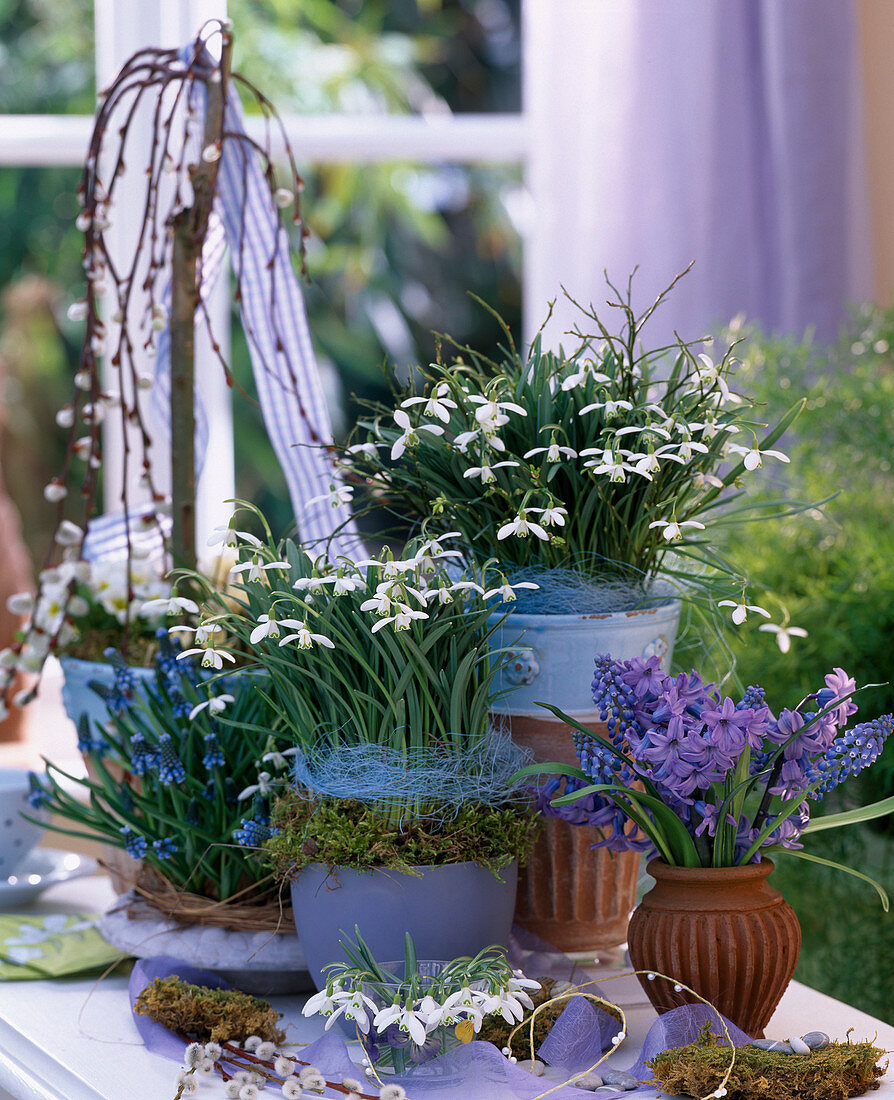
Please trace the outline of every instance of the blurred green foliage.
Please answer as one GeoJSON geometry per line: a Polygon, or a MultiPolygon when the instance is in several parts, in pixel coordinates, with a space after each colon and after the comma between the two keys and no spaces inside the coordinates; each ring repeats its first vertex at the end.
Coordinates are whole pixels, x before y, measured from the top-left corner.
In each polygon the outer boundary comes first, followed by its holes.
{"type": "MultiPolygon", "coordinates": [[[[829,502],[774,524],[757,524],[736,535],[735,551],[752,576],[780,598],[793,626],[808,630],[807,638],[793,638],[791,651],[783,656],[774,645],[734,640],[740,678],[746,683],[760,683],[775,706],[790,705],[823,684],[823,676],[837,664],[863,684],[884,684],[857,696],[861,716],[868,718],[894,710],[894,445],[894,311],[868,306],[856,313],[835,348],[818,347],[809,339],[781,339],[752,332],[741,347],[742,375],[750,392],[761,395],[769,420],[801,394],[808,398],[807,408],[782,445],[792,459],[781,475],[788,484],[764,483],[767,496],[780,490],[804,500],[829,502]]],[[[894,792],[894,745],[889,746],[869,782],[894,792]]],[[[779,622],[779,608],[767,605],[779,622]]]]}

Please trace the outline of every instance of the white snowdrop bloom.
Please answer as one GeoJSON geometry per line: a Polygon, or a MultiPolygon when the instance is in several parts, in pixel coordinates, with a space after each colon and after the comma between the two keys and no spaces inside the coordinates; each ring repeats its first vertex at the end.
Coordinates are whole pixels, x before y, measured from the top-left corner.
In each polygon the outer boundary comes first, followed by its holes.
{"type": "Polygon", "coordinates": [[[629,401],[623,400],[607,400],[600,402],[592,403],[583,407],[580,411],[580,415],[584,415],[596,410],[604,410],[604,419],[609,420],[614,418],[622,411],[632,411],[633,406],[629,401]]]}
{"type": "Polygon", "coordinates": [[[709,389],[717,386],[719,403],[739,403],[742,399],[731,391],[721,372],[721,365],[715,365],[712,359],[707,354],[701,353],[698,358],[702,365],[697,371],[696,377],[703,388],[709,389]]]}
{"type": "Polygon", "coordinates": [[[450,388],[448,383],[444,382],[438,385],[430,397],[417,396],[406,399],[401,404],[402,409],[420,404],[424,406],[422,411],[425,416],[436,417],[446,424],[450,419],[450,410],[457,408],[456,402],[449,398],[450,388]]]}
{"type": "Polygon", "coordinates": [[[731,607],[734,609],[731,615],[732,622],[737,625],[740,625],[747,620],[747,613],[750,611],[760,614],[767,618],[771,618],[770,613],[760,606],[746,604],[744,599],[738,603],[732,600],[722,600],[718,602],[718,606],[725,607],[731,607]]]}
{"type": "Polygon", "coordinates": [[[531,534],[541,540],[548,541],[549,536],[544,527],[527,519],[525,510],[522,509],[515,519],[500,527],[497,533],[498,541],[513,536],[524,538],[531,534]]]}
{"type": "Polygon", "coordinates": [[[762,450],[756,445],[750,448],[733,443],[729,443],[728,451],[742,456],[743,464],[747,470],[753,471],[762,465],[762,457],[767,456],[772,457],[784,463],[790,463],[790,458],[783,453],[772,449],[762,450]]]}
{"type": "Polygon", "coordinates": [[[275,561],[264,564],[258,555],[253,555],[252,560],[234,566],[228,571],[233,575],[247,573],[249,582],[264,581],[267,570],[282,569],[287,571],[291,568],[289,563],[285,561],[275,561]]]}
{"type": "Polygon", "coordinates": [[[258,625],[253,629],[250,635],[250,640],[251,644],[256,644],[265,638],[278,639],[280,636],[280,624],[273,613],[271,608],[271,613],[259,615],[257,621],[258,625]]]}
{"type": "Polygon", "coordinates": [[[774,633],[776,636],[776,642],[781,652],[786,655],[790,650],[792,637],[799,637],[803,638],[808,636],[808,632],[803,628],[791,626],[786,626],[769,623],[770,624],[761,624],[758,629],[762,632],[774,633]]]}
{"type": "Polygon", "coordinates": [[[577,371],[567,376],[561,383],[561,390],[566,392],[584,386],[589,378],[598,384],[608,384],[611,380],[609,376],[596,369],[596,363],[592,360],[585,360],[579,367],[577,371]]]}
{"type": "Polygon", "coordinates": [[[149,617],[165,615],[172,616],[185,612],[191,614],[198,614],[199,608],[196,602],[186,597],[170,596],[166,597],[151,599],[144,602],[141,607],[140,614],[145,617],[149,617]]]}
{"type": "Polygon", "coordinates": [[[680,442],[674,445],[681,460],[685,463],[691,461],[694,452],[704,453],[708,453],[709,449],[705,444],[691,440],[687,438],[680,442]]]}
{"type": "Polygon", "coordinates": [[[397,1024],[400,1030],[409,1034],[411,1039],[418,1045],[423,1045],[427,1034],[424,1021],[420,1015],[409,1005],[394,1004],[380,1009],[376,1014],[373,1020],[373,1025],[377,1031],[382,1032],[393,1024],[397,1024]]]}
{"type": "Polygon", "coordinates": [[[672,435],[662,426],[655,424],[646,424],[641,426],[631,425],[626,426],[615,431],[615,437],[620,438],[630,435],[641,435],[645,434],[658,435],[670,441],[672,435]]]}
{"type": "Polygon", "coordinates": [[[690,528],[704,530],[706,525],[698,521],[692,520],[675,521],[657,520],[649,523],[649,529],[663,528],[662,533],[662,537],[668,541],[678,541],[684,537],[684,528],[690,528]]]}
{"type": "Polygon", "coordinates": [[[693,475],[693,481],[696,486],[702,489],[715,488],[723,488],[724,484],[722,480],[714,475],[702,473],[697,473],[693,475]]]}
{"type": "Polygon", "coordinates": [[[594,475],[601,476],[607,475],[612,483],[622,483],[627,481],[627,472],[633,472],[630,464],[624,460],[624,455],[630,452],[616,453],[612,448],[587,448],[580,453],[583,458],[589,455],[597,456],[584,462],[584,468],[591,470],[594,475]]]}
{"type": "Polygon", "coordinates": [[[375,442],[367,442],[366,443],[354,444],[347,448],[347,453],[352,454],[362,454],[371,457],[377,456],[379,447],[375,442]]]}
{"type": "Polygon", "coordinates": [[[55,542],[59,545],[65,547],[71,547],[79,545],[83,541],[84,535],[82,528],[69,520],[63,519],[59,525],[54,536],[55,542]]]}
{"type": "Polygon", "coordinates": [[[489,465],[485,460],[482,466],[478,467],[471,467],[464,471],[463,476],[465,479],[476,478],[480,478],[483,484],[490,484],[496,481],[496,475],[493,471],[500,468],[507,467],[518,467],[521,465],[516,461],[506,460],[489,465]]]}
{"type": "Polygon", "coordinates": [[[238,546],[240,540],[259,548],[262,544],[259,538],[248,532],[239,531],[228,525],[222,525],[213,529],[207,541],[208,546],[234,547],[238,546]]]}
{"type": "Polygon", "coordinates": [[[523,457],[529,459],[539,454],[545,453],[546,457],[545,461],[551,464],[561,462],[564,457],[570,459],[577,457],[577,453],[573,448],[553,442],[548,446],[535,448],[525,453],[523,457]]]}
{"type": "Polygon", "coordinates": [[[479,395],[469,395],[468,401],[479,406],[474,413],[475,418],[485,435],[493,434],[500,427],[508,423],[510,418],[506,414],[507,410],[522,416],[527,416],[527,412],[521,405],[508,401],[499,401],[479,395]]]}
{"type": "Polygon", "coordinates": [[[564,507],[530,508],[525,509],[529,513],[539,513],[541,517],[541,523],[544,527],[553,526],[564,526],[568,512],[564,507]]]}
{"type": "MultiPolygon", "coordinates": [[[[263,771],[258,774],[258,782],[246,788],[239,793],[237,797],[237,801],[243,801],[257,794],[264,796],[273,791],[275,785],[271,778],[270,773],[263,771]]],[[[251,1048],[252,1052],[258,1053],[259,1045],[251,1048]]],[[[262,1054],[258,1057],[264,1057],[262,1054]]]]}
{"type": "Polygon", "coordinates": [[[190,627],[186,625],[177,625],[168,629],[169,635],[186,634],[193,634],[196,645],[203,645],[210,641],[213,641],[215,635],[223,632],[223,627],[218,623],[212,620],[201,623],[196,627],[190,627]]]}
{"type": "Polygon", "coordinates": [[[305,502],[304,507],[306,509],[312,505],[325,500],[334,510],[352,501],[354,491],[352,487],[342,485],[337,487],[334,483],[330,485],[329,492],[314,497],[305,502]]]}
{"type": "Polygon", "coordinates": [[[300,1100],[305,1095],[302,1088],[299,1078],[292,1076],[288,1076],[282,1083],[281,1091],[286,1100],[300,1100]]]}
{"type": "Polygon", "coordinates": [[[395,605],[396,610],[394,615],[381,618],[372,626],[371,633],[376,633],[391,622],[395,631],[402,631],[409,630],[413,620],[430,618],[426,612],[414,609],[408,605],[399,603],[395,605]]]}
{"type": "Polygon", "coordinates": [[[235,657],[231,654],[221,650],[217,650],[210,646],[205,648],[192,648],[184,651],[177,655],[178,660],[194,655],[201,655],[201,666],[204,668],[212,668],[216,670],[222,669],[224,659],[235,664],[235,657]]]}
{"type": "Polygon", "coordinates": [[[279,646],[283,647],[295,641],[299,649],[310,650],[316,643],[330,649],[335,649],[335,643],[328,637],[311,631],[303,620],[286,619],[280,624],[294,631],[278,641],[279,646]]]}
{"type": "Polygon", "coordinates": [[[481,437],[482,433],[480,429],[458,434],[453,441],[454,448],[462,454],[465,454],[473,443],[481,437]]]}
{"type": "Polygon", "coordinates": [[[703,439],[712,439],[722,431],[732,434],[737,434],[740,430],[738,426],[731,424],[721,424],[715,419],[709,419],[699,422],[694,422],[689,425],[692,430],[701,432],[703,439]]]}
{"type": "MultiPolygon", "coordinates": [[[[500,993],[487,997],[480,1002],[480,1010],[485,1015],[499,1013],[507,1023],[521,1022],[524,1016],[524,1008],[519,999],[518,994],[514,995],[502,990],[500,993]]],[[[526,998],[529,1002],[531,998],[526,998]]]]}
{"type": "Polygon", "coordinates": [[[521,589],[526,589],[535,590],[539,589],[539,585],[533,582],[519,582],[512,584],[504,581],[504,583],[483,593],[483,599],[487,600],[498,595],[502,601],[507,602],[515,601],[517,599],[516,590],[521,589]]]}
{"type": "Polygon", "coordinates": [[[198,714],[207,709],[210,716],[213,716],[222,713],[226,708],[228,704],[234,702],[234,696],[225,693],[220,695],[212,697],[198,704],[189,711],[188,719],[192,722],[198,714]]]}
{"type": "Polygon", "coordinates": [[[402,434],[394,442],[391,449],[391,457],[392,461],[396,460],[409,448],[417,444],[420,439],[419,432],[424,431],[434,435],[444,435],[444,429],[440,426],[424,424],[414,427],[411,422],[407,413],[401,409],[397,409],[393,414],[393,418],[398,427],[402,429],[402,434]]]}

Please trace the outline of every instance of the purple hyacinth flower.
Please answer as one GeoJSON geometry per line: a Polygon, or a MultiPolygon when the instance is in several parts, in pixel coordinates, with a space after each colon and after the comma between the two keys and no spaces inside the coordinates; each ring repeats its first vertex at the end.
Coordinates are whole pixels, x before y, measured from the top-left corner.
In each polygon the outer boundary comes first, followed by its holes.
{"type": "Polygon", "coordinates": [[[754,720],[754,712],[749,709],[739,711],[731,698],[725,698],[719,709],[704,708],[701,717],[705,725],[705,734],[710,744],[715,747],[720,754],[728,759],[732,765],[746,747],[748,727],[754,720]]]}
{"type": "Polygon", "coordinates": [[[633,658],[623,663],[627,671],[622,673],[621,679],[627,685],[632,688],[638,700],[650,695],[658,695],[666,678],[660,667],[660,660],[656,655],[645,660],[638,658],[633,658]]]}

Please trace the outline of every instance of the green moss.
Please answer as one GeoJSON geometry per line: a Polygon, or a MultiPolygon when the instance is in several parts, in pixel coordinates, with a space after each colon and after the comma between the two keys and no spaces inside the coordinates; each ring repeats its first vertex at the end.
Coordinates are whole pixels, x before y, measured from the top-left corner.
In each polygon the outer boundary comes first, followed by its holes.
{"type": "MultiPolygon", "coordinates": [[[[727,1100],[844,1100],[878,1087],[876,1082],[886,1070],[877,1063],[885,1052],[869,1043],[832,1042],[828,1047],[804,1055],[767,1052],[750,1046],[738,1047],[732,1073],[726,1084],[727,1100]]],[[[697,1097],[709,1096],[719,1087],[730,1064],[731,1048],[721,1045],[707,1024],[695,1043],[661,1052],[647,1064],[653,1071],[656,1084],[669,1094],[697,1097]]]]}
{"type": "Polygon", "coordinates": [[[175,1033],[183,1034],[197,1041],[234,1042],[242,1043],[250,1034],[278,1043],[284,1042],[285,1034],[277,1025],[280,1014],[276,1013],[268,1002],[236,990],[220,990],[189,984],[172,975],[163,979],[155,979],[142,990],[134,1005],[134,1012],[149,1017],[175,1033]]]}
{"type": "MultiPolygon", "coordinates": [[[[547,977],[538,977],[542,989],[530,994],[535,1010],[555,997],[554,1003],[536,1015],[534,1023],[534,1045],[535,1051],[545,1039],[571,999],[578,994],[574,989],[566,995],[554,994],[555,980],[547,977]]],[[[480,1032],[475,1035],[476,1040],[490,1042],[501,1050],[508,1044],[510,1034],[516,1026],[514,1022],[510,1024],[496,1013],[484,1019],[480,1032]]],[[[534,1011],[526,1011],[522,1021],[522,1028],[517,1032],[513,1041],[513,1053],[520,1058],[528,1057],[530,1041],[529,1021],[534,1011]]],[[[599,1005],[604,1010],[621,1022],[621,1012],[613,1006],[599,1005]]]]}
{"type": "Polygon", "coordinates": [[[473,861],[489,868],[496,875],[514,859],[524,862],[530,854],[540,824],[531,812],[518,806],[494,808],[479,804],[441,808],[443,812],[424,818],[392,815],[355,801],[309,801],[291,790],[280,796],[273,809],[272,824],[281,831],[265,843],[270,861],[279,877],[286,878],[312,863],[363,870],[378,866],[410,873],[415,867],[473,861]]]}

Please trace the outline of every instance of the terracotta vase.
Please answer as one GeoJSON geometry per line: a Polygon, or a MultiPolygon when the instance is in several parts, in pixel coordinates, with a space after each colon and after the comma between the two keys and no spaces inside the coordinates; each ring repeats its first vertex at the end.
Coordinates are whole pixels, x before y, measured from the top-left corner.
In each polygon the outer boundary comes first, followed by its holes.
{"type": "MultiPolygon", "coordinates": [[[[775,865],[769,860],[740,867],[714,868],[675,867],[654,859],[647,868],[656,881],[631,918],[628,936],[629,957],[636,970],[661,972],[690,987],[753,1038],[761,1036],[793,975],[801,946],[800,926],[793,910],[767,880],[775,865]]],[[[685,1003],[697,1003],[697,998],[662,979],[649,980],[645,973],[638,979],[659,1014],[685,1003]]]]}
{"type": "MultiPolygon", "coordinates": [[[[636,852],[615,853],[591,847],[600,837],[596,828],[570,825],[556,818],[547,818],[527,866],[520,870],[515,922],[557,949],[567,953],[587,953],[616,947],[625,941],[630,914],[634,906],[641,856],[636,852]]],[[[554,719],[513,715],[509,721],[513,740],[533,750],[536,761],[556,761],[578,764],[569,727],[554,719]]],[[[585,723],[606,733],[605,726],[593,721],[585,723]]]]}

